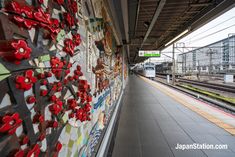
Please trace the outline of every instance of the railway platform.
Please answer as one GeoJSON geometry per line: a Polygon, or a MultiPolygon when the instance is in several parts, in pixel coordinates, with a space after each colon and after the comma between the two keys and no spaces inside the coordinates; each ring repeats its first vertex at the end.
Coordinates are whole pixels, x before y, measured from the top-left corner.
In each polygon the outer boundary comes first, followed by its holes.
{"type": "Polygon", "coordinates": [[[120,117],[117,123],[117,130],[112,139],[114,144],[110,149],[112,150],[112,157],[178,157],[235,157],[235,115],[223,111],[204,102],[198,100],[164,85],[148,79],[135,75],[131,75],[125,91],[119,117],[120,117]]]}

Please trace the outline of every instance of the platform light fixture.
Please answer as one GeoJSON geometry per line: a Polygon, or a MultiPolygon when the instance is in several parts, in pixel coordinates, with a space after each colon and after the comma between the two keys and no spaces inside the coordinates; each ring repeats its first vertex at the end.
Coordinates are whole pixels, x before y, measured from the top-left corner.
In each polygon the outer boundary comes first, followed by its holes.
{"type": "Polygon", "coordinates": [[[189,29],[187,29],[181,33],[170,41],[166,44],[165,43],[165,47],[169,45],[174,42],[174,41],[178,39],[184,35],[189,32],[189,29]]]}

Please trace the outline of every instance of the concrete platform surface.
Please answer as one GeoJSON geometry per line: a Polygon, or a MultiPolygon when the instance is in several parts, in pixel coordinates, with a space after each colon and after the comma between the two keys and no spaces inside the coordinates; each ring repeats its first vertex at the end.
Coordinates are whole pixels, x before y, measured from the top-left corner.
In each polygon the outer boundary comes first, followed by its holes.
{"type": "Polygon", "coordinates": [[[158,83],[153,82],[146,79],[131,75],[129,79],[129,83],[124,94],[123,104],[121,110],[115,142],[113,150],[112,157],[235,157],[235,137],[232,133],[234,128],[233,124],[235,120],[233,116],[213,108],[208,105],[158,83]],[[178,146],[189,149],[177,149],[178,146]],[[218,149],[218,147],[222,147],[224,149],[218,149]]]}

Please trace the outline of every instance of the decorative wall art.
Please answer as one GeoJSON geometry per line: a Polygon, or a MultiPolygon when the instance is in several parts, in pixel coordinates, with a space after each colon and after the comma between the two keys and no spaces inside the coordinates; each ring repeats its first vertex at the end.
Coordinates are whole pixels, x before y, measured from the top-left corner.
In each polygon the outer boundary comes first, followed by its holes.
{"type": "Polygon", "coordinates": [[[0,18],[0,84],[1,88],[0,95],[0,149],[1,157],[13,156],[20,157],[38,156],[57,157],[74,156],[85,157],[94,156],[97,150],[100,137],[106,126],[121,92],[122,88],[122,57],[121,52],[115,52],[112,47],[115,42],[110,28],[110,20],[107,13],[104,13],[104,6],[102,2],[94,2],[100,5],[94,8],[96,17],[94,17],[86,11],[85,3],[81,0],[0,0],[1,7],[0,18]]]}

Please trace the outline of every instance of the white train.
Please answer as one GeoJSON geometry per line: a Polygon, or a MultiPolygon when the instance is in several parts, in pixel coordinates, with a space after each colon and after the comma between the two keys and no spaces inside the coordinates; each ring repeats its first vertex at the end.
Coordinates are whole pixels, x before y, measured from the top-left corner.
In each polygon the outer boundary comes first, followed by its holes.
{"type": "Polygon", "coordinates": [[[156,77],[155,65],[154,63],[146,62],[148,63],[141,64],[137,66],[136,65],[135,71],[141,75],[146,76],[144,77],[150,78],[152,79],[156,77]]]}

